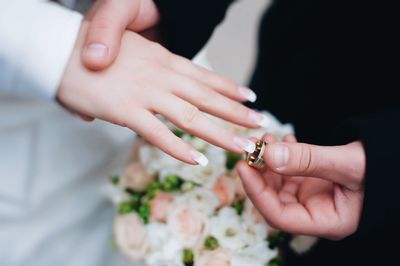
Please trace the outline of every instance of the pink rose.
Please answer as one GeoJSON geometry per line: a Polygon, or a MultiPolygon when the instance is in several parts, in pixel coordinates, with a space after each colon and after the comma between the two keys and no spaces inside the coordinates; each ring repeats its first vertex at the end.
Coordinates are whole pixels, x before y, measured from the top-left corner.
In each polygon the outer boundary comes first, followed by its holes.
{"type": "Polygon", "coordinates": [[[202,238],[205,233],[206,227],[207,217],[202,213],[192,209],[185,205],[177,205],[170,209],[172,210],[169,214],[167,220],[167,226],[173,237],[179,242],[186,248],[190,248],[195,246],[202,238]]]}
{"type": "Polygon", "coordinates": [[[231,257],[228,251],[221,248],[211,251],[207,251],[200,255],[196,261],[194,266],[231,266],[231,257]]]}
{"type": "Polygon", "coordinates": [[[247,195],[243,186],[241,179],[238,177],[239,178],[235,178],[235,191],[236,195],[242,199],[243,199],[247,197],[247,195]]]}
{"type": "Polygon", "coordinates": [[[165,222],[169,211],[171,206],[172,206],[173,196],[167,193],[162,192],[158,192],[151,202],[150,207],[151,211],[151,215],[150,220],[153,222],[165,222]]]}
{"type": "Polygon", "coordinates": [[[122,177],[121,184],[124,187],[130,188],[134,191],[139,192],[144,191],[155,179],[155,177],[147,173],[146,169],[145,168],[141,163],[137,162],[132,162],[126,166],[122,177]]]}
{"type": "Polygon", "coordinates": [[[114,229],[115,241],[121,252],[127,256],[131,259],[136,260],[140,260],[144,258],[146,254],[148,246],[146,240],[147,236],[144,224],[140,217],[134,213],[125,215],[117,216],[114,224],[114,229]]]}
{"type": "Polygon", "coordinates": [[[218,198],[220,202],[220,207],[228,206],[231,205],[235,197],[235,190],[236,186],[235,185],[235,181],[233,178],[225,176],[220,176],[217,180],[216,184],[214,186],[213,191],[216,195],[218,198]]]}

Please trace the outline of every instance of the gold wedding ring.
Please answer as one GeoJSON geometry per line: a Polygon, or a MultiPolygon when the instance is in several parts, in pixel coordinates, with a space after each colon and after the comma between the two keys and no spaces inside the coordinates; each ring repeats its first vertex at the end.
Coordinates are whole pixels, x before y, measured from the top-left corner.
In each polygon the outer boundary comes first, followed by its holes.
{"type": "Polygon", "coordinates": [[[255,151],[252,153],[246,153],[246,160],[249,166],[259,169],[263,168],[265,164],[263,159],[263,155],[265,151],[267,144],[267,143],[261,140],[257,140],[256,144],[255,142],[256,147],[255,151]]]}

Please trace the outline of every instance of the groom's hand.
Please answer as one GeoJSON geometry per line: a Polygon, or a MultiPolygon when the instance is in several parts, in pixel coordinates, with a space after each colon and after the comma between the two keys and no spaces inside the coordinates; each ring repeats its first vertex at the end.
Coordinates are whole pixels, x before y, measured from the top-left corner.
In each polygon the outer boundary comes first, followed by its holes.
{"type": "Polygon", "coordinates": [[[244,161],[238,165],[238,170],[248,195],[266,220],[273,226],[284,231],[291,233],[317,236],[332,239],[341,239],[355,232],[358,227],[361,214],[364,192],[364,179],[366,159],[363,145],[357,141],[347,145],[327,147],[296,143],[294,137],[287,137],[284,142],[277,142],[272,136],[265,136],[268,145],[264,157],[266,168],[259,171],[248,166],[244,161]]]}
{"type": "Polygon", "coordinates": [[[159,12],[153,0],[98,0],[88,13],[85,18],[90,21],[89,29],[86,37],[85,44],[82,54],[82,60],[84,65],[88,68],[94,70],[100,70],[108,67],[114,61],[118,54],[120,49],[123,33],[127,30],[138,32],[142,32],[153,28],[159,23],[159,12]]]}

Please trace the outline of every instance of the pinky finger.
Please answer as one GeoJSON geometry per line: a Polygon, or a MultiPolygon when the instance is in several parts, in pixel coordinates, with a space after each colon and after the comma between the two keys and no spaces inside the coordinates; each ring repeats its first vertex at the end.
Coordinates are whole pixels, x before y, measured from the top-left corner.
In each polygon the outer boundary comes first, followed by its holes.
{"type": "Polygon", "coordinates": [[[128,124],[128,127],[144,138],[149,142],[160,149],[166,153],[179,160],[190,164],[197,165],[206,166],[208,163],[208,159],[201,153],[196,150],[188,144],[171,132],[171,130],[163,123],[159,120],[151,113],[147,111],[145,111],[136,116],[140,118],[128,124]]]}

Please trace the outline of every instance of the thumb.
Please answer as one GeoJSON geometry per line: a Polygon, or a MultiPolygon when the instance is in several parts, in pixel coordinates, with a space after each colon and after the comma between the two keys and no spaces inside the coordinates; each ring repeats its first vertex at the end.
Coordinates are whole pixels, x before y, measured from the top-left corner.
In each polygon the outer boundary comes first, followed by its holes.
{"type": "Polygon", "coordinates": [[[360,188],[364,176],[365,162],[365,155],[361,142],[354,142],[347,145],[337,146],[319,146],[301,143],[279,143],[268,144],[264,155],[264,160],[267,166],[273,171],[283,175],[292,176],[303,176],[321,178],[344,186],[355,191],[360,188]]]}
{"type": "Polygon", "coordinates": [[[82,60],[84,65],[88,68],[94,70],[100,70],[109,66],[116,58],[119,52],[122,36],[129,23],[135,18],[139,10],[138,1],[104,1],[94,7],[96,9],[89,11],[91,18],[91,20],[82,53],[82,60]]]}

